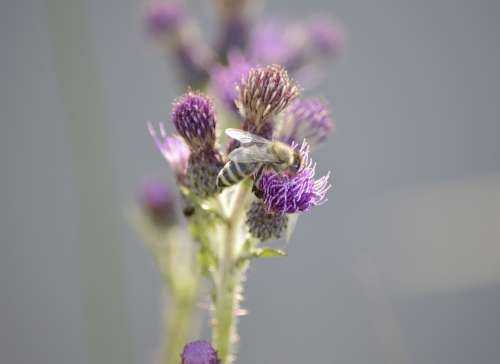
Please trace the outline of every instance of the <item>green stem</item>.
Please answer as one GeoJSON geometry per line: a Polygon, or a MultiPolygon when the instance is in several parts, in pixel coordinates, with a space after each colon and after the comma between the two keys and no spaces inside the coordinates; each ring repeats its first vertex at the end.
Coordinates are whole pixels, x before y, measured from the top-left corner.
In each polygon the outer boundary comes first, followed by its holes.
{"type": "Polygon", "coordinates": [[[184,346],[189,340],[191,324],[194,312],[195,300],[195,295],[194,297],[174,298],[173,299],[168,308],[166,318],[166,335],[163,350],[163,364],[179,364],[182,351],[184,346]]]}
{"type": "Polygon", "coordinates": [[[243,272],[236,267],[236,262],[238,258],[238,252],[236,248],[241,245],[244,236],[242,227],[244,222],[246,202],[249,196],[250,189],[242,183],[237,191],[228,215],[228,223],[223,246],[224,250],[221,263],[220,274],[216,293],[215,312],[214,343],[220,359],[223,364],[230,364],[233,360],[233,347],[236,337],[236,315],[243,276],[243,272]]]}

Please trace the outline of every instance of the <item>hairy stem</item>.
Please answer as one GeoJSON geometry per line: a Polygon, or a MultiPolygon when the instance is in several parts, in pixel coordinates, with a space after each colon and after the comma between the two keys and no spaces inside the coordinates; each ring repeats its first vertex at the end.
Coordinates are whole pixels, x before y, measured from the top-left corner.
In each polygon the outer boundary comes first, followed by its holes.
{"type": "Polygon", "coordinates": [[[218,352],[219,357],[223,364],[230,364],[233,360],[233,346],[236,340],[236,315],[238,308],[239,296],[241,292],[241,282],[243,278],[243,272],[236,267],[239,252],[238,249],[241,245],[244,238],[244,233],[243,226],[245,214],[245,207],[250,191],[248,187],[241,183],[236,192],[229,211],[227,227],[224,242],[224,249],[220,268],[220,272],[216,294],[215,311],[214,344],[218,352]]]}
{"type": "Polygon", "coordinates": [[[163,350],[163,354],[162,364],[179,364],[180,356],[184,346],[189,340],[191,324],[194,312],[195,296],[191,297],[174,298],[170,304],[166,316],[166,334],[163,350]]]}

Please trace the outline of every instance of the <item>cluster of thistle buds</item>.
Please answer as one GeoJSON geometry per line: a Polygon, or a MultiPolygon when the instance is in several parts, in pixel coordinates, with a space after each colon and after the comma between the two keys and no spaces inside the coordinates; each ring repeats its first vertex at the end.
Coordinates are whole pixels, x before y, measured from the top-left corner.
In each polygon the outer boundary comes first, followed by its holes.
{"type": "MultiPolygon", "coordinates": [[[[315,180],[316,164],[309,158],[310,148],[324,141],[333,126],[327,107],[319,100],[298,100],[299,89],[283,67],[276,64],[263,67],[252,68],[237,87],[239,96],[235,101],[241,114],[241,129],[270,140],[269,145],[260,146],[256,153],[271,153],[272,143],[281,142],[300,155],[301,166],[294,174],[287,168],[281,171],[274,170],[272,163],[267,163],[265,158],[260,162],[259,175],[255,173],[248,176],[255,196],[248,209],[246,222],[249,232],[260,241],[283,238],[286,229],[289,215],[306,212],[326,201],[326,193],[330,187],[328,174],[315,180]]],[[[218,176],[230,158],[233,148],[223,147],[215,136],[222,134],[223,130],[218,130],[216,114],[213,103],[209,97],[197,92],[189,91],[174,102],[171,118],[178,134],[170,136],[165,134],[165,126],[160,123],[159,132],[150,124],[150,131],[158,147],[170,164],[184,193],[199,201],[216,197],[224,191],[217,181],[218,176]]],[[[239,174],[244,166],[234,165],[240,169],[239,174]]],[[[241,183],[246,183],[245,179],[241,177],[241,183]]]]}
{"type": "Polygon", "coordinates": [[[141,203],[151,232],[162,241],[151,249],[173,298],[174,312],[181,312],[174,318],[167,318],[170,342],[166,346],[165,364],[178,363],[181,354],[181,364],[230,364],[233,360],[238,339],[236,324],[240,309],[245,273],[252,259],[286,255],[283,251],[266,246],[261,243],[290,237],[299,216],[324,203],[330,186],[329,172],[316,178],[316,165],[310,157],[311,151],[324,142],[334,126],[327,104],[321,99],[299,97],[301,89],[295,80],[306,86],[313,83],[322,61],[336,58],[344,48],[345,33],[341,25],[327,17],[317,16],[289,25],[279,20],[254,21],[253,0],[214,0],[220,17],[219,39],[212,48],[197,32],[198,28],[183,0],[154,0],[146,10],[146,23],[148,32],[162,48],[174,55],[181,79],[188,91],[173,102],[170,118],[171,124],[148,124],[149,131],[157,147],[170,166],[180,193],[180,202],[175,201],[174,194],[164,185],[153,180],[146,183],[141,194],[141,203]],[[189,343],[185,306],[193,312],[202,274],[211,282],[212,343],[200,340],[189,343]],[[189,244],[189,235],[194,243],[190,249],[183,249],[183,245],[189,244]],[[185,218],[183,223],[178,206],[185,218]]]}

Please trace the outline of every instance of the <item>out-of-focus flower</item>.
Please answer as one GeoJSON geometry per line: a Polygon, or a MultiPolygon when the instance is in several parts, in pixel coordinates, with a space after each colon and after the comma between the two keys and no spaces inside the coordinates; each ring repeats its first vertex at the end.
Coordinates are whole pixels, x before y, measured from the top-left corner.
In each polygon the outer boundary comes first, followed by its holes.
{"type": "Polygon", "coordinates": [[[144,210],[151,219],[157,226],[164,227],[168,227],[176,222],[175,201],[174,195],[165,183],[155,179],[150,178],[144,182],[140,191],[140,197],[139,195],[140,202],[144,210]]]}
{"type": "Polygon", "coordinates": [[[177,180],[181,184],[185,184],[186,173],[190,152],[188,147],[181,137],[176,135],[172,136],[168,136],[166,133],[165,128],[163,123],[159,123],[160,136],[157,134],[155,129],[151,123],[148,123],[148,129],[157,147],[169,163],[177,180]]]}
{"type": "Polygon", "coordinates": [[[256,238],[263,241],[274,239],[279,239],[282,237],[286,230],[288,222],[288,216],[285,214],[271,212],[263,201],[253,201],[247,213],[246,223],[250,233],[256,238]]]}
{"type": "Polygon", "coordinates": [[[210,99],[203,95],[191,92],[189,92],[175,101],[172,113],[172,121],[181,136],[189,146],[191,153],[189,157],[187,171],[187,177],[189,186],[192,191],[199,196],[205,198],[211,196],[216,193],[220,192],[220,187],[218,187],[216,181],[218,172],[223,167],[223,162],[219,152],[215,148],[215,131],[216,123],[213,105],[210,99]]]}
{"type": "Polygon", "coordinates": [[[246,79],[238,89],[239,93],[239,98],[237,101],[237,106],[240,112],[245,119],[249,130],[256,134],[263,135],[262,131],[268,121],[285,109],[299,94],[298,87],[294,81],[290,79],[287,72],[283,66],[277,65],[272,65],[263,67],[253,68],[250,70],[246,79]]]}
{"type": "Polygon", "coordinates": [[[184,8],[180,2],[172,0],[168,1],[163,1],[155,1],[150,4],[146,10],[145,19],[148,32],[154,36],[160,36],[165,34],[169,34],[174,32],[178,32],[182,24],[186,18],[186,13],[184,8]]]}
{"type": "Polygon", "coordinates": [[[209,342],[202,340],[198,340],[190,343],[185,346],[181,356],[181,364],[219,364],[220,362],[218,358],[217,353],[210,344],[209,342]]]}
{"type": "Polygon", "coordinates": [[[248,47],[248,54],[249,58],[252,62],[264,64],[280,64],[288,66],[290,59],[295,57],[296,49],[292,40],[288,36],[286,24],[278,19],[270,19],[255,26],[251,34],[248,47]]]}
{"type": "Polygon", "coordinates": [[[229,53],[235,50],[243,51],[246,47],[248,42],[249,34],[251,23],[250,18],[251,6],[255,4],[253,0],[216,0],[221,20],[221,31],[219,37],[217,48],[220,60],[225,62],[229,53]]]}
{"type": "Polygon", "coordinates": [[[334,126],[334,124],[329,113],[328,109],[324,103],[318,100],[312,99],[296,100],[285,112],[277,133],[277,139],[289,144],[302,142],[304,139],[313,147],[324,141],[334,126]]]}
{"type": "Polygon", "coordinates": [[[212,88],[218,97],[228,109],[236,113],[238,112],[235,102],[238,96],[237,87],[240,87],[242,80],[246,79],[248,73],[251,67],[242,54],[238,52],[230,52],[228,60],[229,61],[227,66],[218,65],[214,67],[211,73],[212,88]]]}
{"type": "Polygon", "coordinates": [[[212,102],[208,97],[198,93],[189,92],[175,100],[171,118],[178,132],[190,147],[192,151],[208,148],[213,148],[215,141],[215,129],[216,125],[214,109],[212,102]]]}
{"type": "Polygon", "coordinates": [[[146,10],[145,21],[149,34],[153,36],[159,45],[164,48],[168,48],[172,50],[184,79],[188,85],[196,86],[204,83],[208,77],[208,70],[213,61],[213,57],[210,49],[196,37],[194,24],[192,20],[184,6],[183,2],[178,0],[154,0],[146,10]]]}
{"type": "Polygon", "coordinates": [[[306,26],[306,31],[308,42],[314,52],[316,52],[319,56],[332,57],[338,56],[344,48],[346,40],[346,33],[343,27],[328,17],[320,16],[316,16],[309,20],[306,26]]]}
{"type": "Polygon", "coordinates": [[[303,141],[300,151],[303,161],[303,165],[295,175],[284,173],[270,172],[264,173],[260,179],[257,187],[262,194],[262,198],[270,212],[285,214],[289,214],[308,211],[313,207],[321,204],[326,201],[326,194],[331,186],[329,183],[329,174],[314,180],[316,166],[309,157],[309,145],[303,141]]]}

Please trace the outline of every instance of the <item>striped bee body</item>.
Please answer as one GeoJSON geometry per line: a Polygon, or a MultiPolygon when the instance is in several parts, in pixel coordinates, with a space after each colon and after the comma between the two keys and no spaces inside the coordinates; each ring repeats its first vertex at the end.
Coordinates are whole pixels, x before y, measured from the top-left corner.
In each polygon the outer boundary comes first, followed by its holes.
{"type": "Polygon", "coordinates": [[[231,160],[224,165],[224,166],[220,171],[217,177],[217,185],[222,188],[231,186],[243,180],[254,173],[262,163],[257,162],[247,163],[239,163],[231,160]]]}

